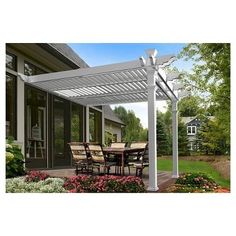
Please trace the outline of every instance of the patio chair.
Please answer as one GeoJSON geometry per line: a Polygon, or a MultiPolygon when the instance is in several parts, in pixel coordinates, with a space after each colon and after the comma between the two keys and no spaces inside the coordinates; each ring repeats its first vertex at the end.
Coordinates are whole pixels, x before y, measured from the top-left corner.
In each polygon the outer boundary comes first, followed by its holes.
{"type": "Polygon", "coordinates": [[[116,162],[112,162],[108,160],[107,161],[107,156],[103,153],[102,146],[99,144],[88,144],[88,151],[92,161],[93,168],[97,168],[100,175],[101,169],[102,166],[104,175],[105,173],[109,174],[110,169],[112,166],[116,166],[117,163],[116,162]]]}
{"type": "Polygon", "coordinates": [[[77,142],[73,142],[68,144],[69,145],[72,157],[73,163],[75,165],[76,169],[75,172],[77,176],[79,173],[80,172],[85,172],[87,173],[92,172],[92,162],[91,158],[87,155],[86,146],[86,144],[77,142]]]}
{"type": "MultiPolygon", "coordinates": [[[[136,152],[132,153],[127,156],[126,155],[125,163],[125,167],[126,165],[129,169],[130,172],[130,167],[131,165],[132,167],[135,162],[140,163],[140,159],[142,154],[143,154],[143,151],[139,152],[136,152]]],[[[143,148],[144,151],[147,145],[147,142],[143,142],[143,141],[141,142],[133,142],[130,144],[130,148],[143,148]]]]}
{"type": "Polygon", "coordinates": [[[143,170],[144,168],[149,166],[149,158],[148,149],[148,145],[147,143],[144,150],[141,154],[140,152],[140,156],[139,159],[133,162],[129,162],[128,164],[129,164],[131,168],[135,168],[136,170],[136,176],[142,177],[143,173],[143,170]]]}
{"type": "MultiPolygon", "coordinates": [[[[136,153],[132,153],[128,156],[127,160],[128,158],[128,161],[139,161],[139,160],[141,156],[142,152],[134,152],[136,153]]],[[[141,148],[145,149],[147,145],[147,142],[133,142],[130,144],[130,148],[141,148]]]]}

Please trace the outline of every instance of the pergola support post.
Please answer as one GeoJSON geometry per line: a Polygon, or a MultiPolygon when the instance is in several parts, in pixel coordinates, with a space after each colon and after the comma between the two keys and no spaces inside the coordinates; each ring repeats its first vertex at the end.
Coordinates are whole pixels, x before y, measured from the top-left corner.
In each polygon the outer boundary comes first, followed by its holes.
{"type": "Polygon", "coordinates": [[[102,114],[100,115],[102,115],[101,119],[102,125],[101,123],[102,133],[102,142],[103,146],[105,143],[105,120],[104,113],[104,109],[102,106],[102,114]]]}
{"type": "Polygon", "coordinates": [[[148,67],[147,68],[147,72],[148,92],[148,130],[149,160],[149,182],[148,191],[156,191],[158,190],[157,177],[157,161],[156,140],[156,75],[156,70],[152,68],[148,67]]]}
{"type": "Polygon", "coordinates": [[[86,106],[86,141],[88,144],[90,140],[89,139],[90,134],[89,129],[89,106],[86,106]]]}
{"type": "Polygon", "coordinates": [[[178,117],[177,104],[177,100],[173,100],[172,103],[172,153],[173,163],[172,178],[177,178],[179,177],[178,166],[178,117]]]}

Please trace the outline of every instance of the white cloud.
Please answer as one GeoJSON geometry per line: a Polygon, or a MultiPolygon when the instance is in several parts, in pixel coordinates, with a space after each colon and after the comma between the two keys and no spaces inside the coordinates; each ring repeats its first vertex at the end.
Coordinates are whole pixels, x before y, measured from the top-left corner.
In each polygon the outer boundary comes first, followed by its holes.
{"type": "MultiPolygon", "coordinates": [[[[126,110],[133,110],[136,116],[140,119],[141,123],[142,124],[144,128],[148,128],[148,119],[147,102],[140,102],[142,103],[137,103],[121,104],[111,105],[112,109],[113,109],[118,106],[122,106],[126,108],[126,110]]],[[[165,112],[167,108],[167,104],[166,101],[157,101],[157,105],[156,106],[158,111],[165,112]]]]}

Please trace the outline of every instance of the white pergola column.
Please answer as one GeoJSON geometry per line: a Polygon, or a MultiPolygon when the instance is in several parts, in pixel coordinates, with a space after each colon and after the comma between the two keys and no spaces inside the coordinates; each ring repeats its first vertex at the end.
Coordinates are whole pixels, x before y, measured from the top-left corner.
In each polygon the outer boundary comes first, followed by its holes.
{"type": "Polygon", "coordinates": [[[172,102],[172,153],[173,163],[172,178],[177,178],[179,177],[178,166],[178,117],[177,106],[177,102],[178,101],[174,100],[172,102]]]}
{"type": "Polygon", "coordinates": [[[149,155],[149,183],[148,190],[151,191],[156,191],[158,190],[157,181],[157,164],[156,137],[156,95],[155,70],[151,70],[150,72],[148,69],[147,73],[148,85],[148,135],[149,155]]]}
{"type": "Polygon", "coordinates": [[[90,134],[89,129],[89,106],[86,106],[86,141],[88,144],[90,140],[89,139],[90,134]]]}
{"type": "Polygon", "coordinates": [[[102,106],[102,115],[101,120],[102,118],[101,122],[102,122],[101,126],[102,130],[102,143],[104,146],[105,142],[105,120],[104,113],[104,109],[102,106]]]}
{"type": "Polygon", "coordinates": [[[156,191],[158,190],[157,181],[157,161],[156,140],[156,82],[157,74],[156,69],[151,67],[152,63],[150,57],[155,57],[156,53],[157,53],[155,49],[155,51],[148,51],[147,53],[149,57],[147,63],[146,72],[147,70],[148,100],[148,134],[149,156],[149,182],[148,191],[156,191]]]}

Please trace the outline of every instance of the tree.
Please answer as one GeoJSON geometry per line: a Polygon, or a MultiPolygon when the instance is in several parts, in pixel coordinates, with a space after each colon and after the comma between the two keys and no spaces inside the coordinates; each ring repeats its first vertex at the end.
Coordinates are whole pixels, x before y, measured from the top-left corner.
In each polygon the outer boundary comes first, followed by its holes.
{"type": "Polygon", "coordinates": [[[202,124],[198,132],[197,139],[200,140],[199,145],[199,150],[205,152],[205,154],[210,154],[219,155],[227,153],[229,148],[227,143],[226,142],[225,132],[222,130],[220,130],[220,124],[218,124],[218,120],[216,119],[210,119],[206,116],[204,120],[202,120],[202,124]]]}
{"type": "Polygon", "coordinates": [[[215,118],[214,123],[210,122],[212,126],[214,125],[214,129],[210,132],[212,136],[217,137],[221,136],[225,138],[224,142],[227,149],[225,152],[230,152],[230,44],[225,43],[211,44],[195,44],[188,44],[179,55],[187,60],[194,60],[193,73],[187,73],[187,78],[185,77],[187,83],[191,84],[195,90],[205,98],[205,102],[208,103],[208,107],[211,107],[210,112],[214,111],[215,118]]]}
{"type": "Polygon", "coordinates": [[[126,131],[125,140],[128,142],[136,141],[140,141],[140,133],[143,129],[143,128],[140,122],[140,119],[136,117],[134,112],[129,110],[127,114],[127,120],[126,131]]]}
{"type": "Polygon", "coordinates": [[[178,107],[179,113],[181,117],[191,117],[199,115],[203,110],[201,107],[202,105],[202,99],[198,96],[192,96],[190,97],[186,97],[180,100],[178,107]]]}
{"type": "Polygon", "coordinates": [[[114,108],[114,113],[118,115],[118,117],[122,120],[125,125],[122,129],[122,140],[126,141],[127,142],[138,141],[142,141],[147,140],[147,130],[143,129],[142,125],[139,118],[136,117],[134,112],[131,110],[125,111],[127,110],[123,107],[121,106],[114,108]]]}
{"type": "Polygon", "coordinates": [[[190,154],[189,150],[188,141],[187,133],[186,129],[186,125],[179,119],[178,124],[178,151],[180,156],[190,155],[188,154],[190,154]]]}
{"type": "Polygon", "coordinates": [[[166,155],[170,154],[171,150],[169,134],[167,130],[168,128],[167,124],[165,122],[164,118],[164,114],[160,112],[157,112],[156,130],[157,134],[157,154],[160,155],[166,155]]]}

